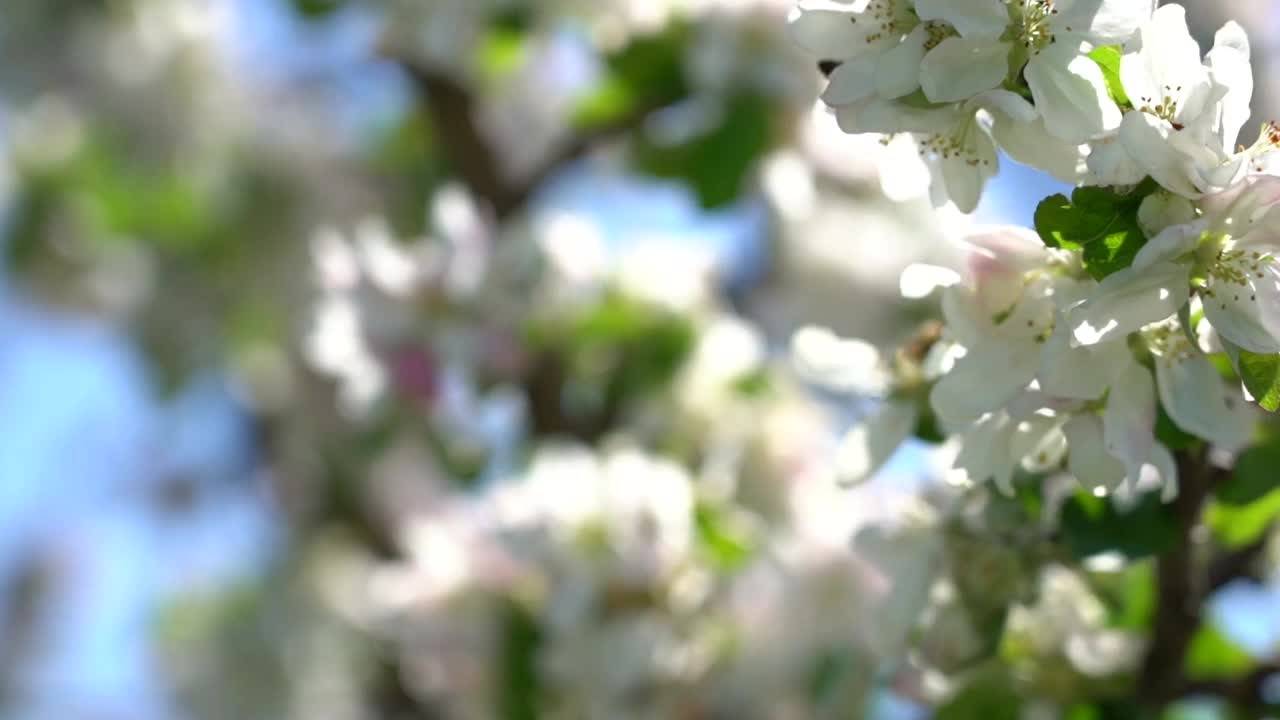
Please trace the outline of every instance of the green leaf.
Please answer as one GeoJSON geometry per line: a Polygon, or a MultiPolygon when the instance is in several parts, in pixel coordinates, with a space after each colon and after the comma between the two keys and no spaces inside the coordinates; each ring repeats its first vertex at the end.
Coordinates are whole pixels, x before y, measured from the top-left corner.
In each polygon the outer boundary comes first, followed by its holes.
{"type": "Polygon", "coordinates": [[[1200,439],[1186,432],[1176,425],[1165,410],[1162,404],[1158,404],[1157,409],[1158,413],[1155,431],[1157,440],[1169,449],[1175,451],[1188,449],[1199,444],[1200,439]]]}
{"type": "Polygon", "coordinates": [[[530,612],[515,602],[507,600],[504,615],[504,631],[502,639],[500,667],[502,672],[502,684],[500,702],[503,718],[510,720],[533,720],[540,716],[538,704],[540,680],[537,665],[537,656],[543,639],[540,627],[530,612]]]}
{"type": "Polygon", "coordinates": [[[993,673],[986,673],[962,689],[936,711],[933,716],[934,720],[1017,720],[1021,715],[1022,699],[1014,690],[1008,678],[999,677],[993,673]]]}
{"type": "Polygon", "coordinates": [[[741,194],[750,171],[768,149],[774,133],[773,103],[762,97],[752,94],[742,94],[729,99],[720,109],[715,122],[703,133],[674,144],[662,144],[647,136],[642,136],[633,148],[633,161],[639,170],[654,176],[682,180],[689,185],[704,208],[712,209],[726,206],[737,200],[741,194]]]}
{"type": "Polygon", "coordinates": [[[1215,628],[1206,624],[1198,630],[1192,640],[1185,659],[1184,668],[1189,679],[1196,680],[1226,680],[1239,678],[1250,672],[1254,664],[1252,658],[1215,628]]]}
{"type": "Polygon", "coordinates": [[[1110,502],[1097,498],[1082,490],[1063,506],[1061,518],[1061,530],[1066,547],[1075,558],[1081,559],[1106,552],[1117,552],[1130,559],[1138,559],[1160,554],[1171,546],[1176,535],[1176,525],[1173,515],[1159,498],[1151,494],[1144,497],[1135,508],[1124,514],[1119,513],[1110,502]]]}
{"type": "Polygon", "coordinates": [[[1144,183],[1133,191],[1123,194],[1109,188],[1087,187],[1075,189],[1070,199],[1059,193],[1040,202],[1035,214],[1035,228],[1048,247],[1082,250],[1084,267],[1097,281],[1130,265],[1134,257],[1147,240],[1138,221],[1138,210],[1143,199],[1155,187],[1150,183],[1144,183]]]}
{"type": "Polygon", "coordinates": [[[341,0],[292,0],[292,4],[295,11],[302,17],[308,20],[319,20],[327,17],[342,6],[341,0]]]}
{"type": "Polygon", "coordinates": [[[1276,473],[1280,465],[1280,443],[1272,443],[1247,449],[1238,457],[1230,479],[1219,487],[1216,493],[1217,499],[1224,504],[1234,506],[1244,506],[1261,500],[1274,491],[1280,488],[1280,476],[1276,473]]]}
{"type": "Polygon", "coordinates": [[[492,27],[484,35],[476,50],[479,67],[484,76],[491,78],[501,78],[510,74],[520,68],[528,56],[528,46],[526,33],[522,29],[507,27],[492,27]]]}
{"type": "Polygon", "coordinates": [[[1089,53],[1089,57],[1099,66],[1103,74],[1109,97],[1122,107],[1133,107],[1121,81],[1120,70],[1122,51],[1121,46],[1101,46],[1089,53]]]}
{"type": "Polygon", "coordinates": [[[1223,343],[1234,368],[1247,389],[1261,407],[1270,412],[1280,411],[1280,355],[1266,355],[1253,353],[1233,345],[1224,339],[1223,343]]]}
{"type": "Polygon", "coordinates": [[[756,547],[748,532],[731,518],[724,509],[705,503],[700,503],[695,507],[694,520],[700,545],[715,566],[725,571],[731,571],[739,569],[746,565],[755,554],[756,547]]]}
{"type": "Polygon", "coordinates": [[[1239,548],[1257,541],[1280,515],[1280,490],[1270,492],[1255,502],[1242,506],[1216,501],[1209,506],[1205,517],[1206,523],[1220,543],[1229,548],[1239,548]]]}
{"type": "Polygon", "coordinates": [[[643,108],[669,105],[687,96],[689,89],[684,70],[685,51],[690,30],[687,24],[676,22],[668,25],[662,32],[638,37],[606,58],[606,71],[598,87],[581,99],[572,114],[572,122],[577,129],[585,130],[614,124],[643,108]]]}

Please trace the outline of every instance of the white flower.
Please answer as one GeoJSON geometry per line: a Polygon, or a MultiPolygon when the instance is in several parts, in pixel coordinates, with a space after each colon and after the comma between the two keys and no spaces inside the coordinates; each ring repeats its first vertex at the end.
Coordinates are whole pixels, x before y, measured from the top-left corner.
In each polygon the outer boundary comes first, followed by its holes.
{"type": "Polygon", "coordinates": [[[1049,132],[1066,141],[1080,143],[1115,130],[1122,124],[1120,108],[1109,97],[1101,68],[1078,48],[1062,42],[1056,42],[1034,54],[1028,62],[1024,72],[1037,107],[1049,132]]]}
{"type": "Polygon", "coordinates": [[[1236,388],[1229,387],[1199,348],[1192,345],[1191,341],[1177,324],[1171,323],[1154,329],[1148,333],[1148,345],[1154,353],[1157,384],[1161,403],[1174,423],[1184,431],[1204,439],[1229,452],[1238,451],[1250,442],[1256,419],[1253,409],[1245,402],[1236,388]]]}
{"type": "Polygon", "coordinates": [[[962,436],[962,445],[955,461],[956,479],[965,485],[992,481],[1003,494],[1013,495],[1012,477],[1019,465],[1025,469],[1040,469],[1053,467],[1060,463],[1067,449],[1067,442],[1062,433],[1065,418],[1051,414],[1033,414],[1023,417],[1015,417],[1006,411],[1001,410],[983,415],[962,436]]]}
{"type": "Polygon", "coordinates": [[[1105,279],[1096,295],[1074,310],[1076,340],[1086,345],[1095,337],[1132,330],[1175,314],[1186,301],[1193,281],[1202,300],[1206,316],[1220,337],[1250,352],[1270,354],[1280,351],[1280,213],[1273,212],[1280,200],[1280,179],[1260,177],[1228,195],[1225,200],[1209,199],[1209,215],[1190,223],[1169,227],[1148,242],[1138,253],[1131,267],[1105,279]]]}
{"type": "Polygon", "coordinates": [[[945,426],[959,428],[1004,405],[1028,386],[1040,368],[1041,347],[1054,322],[1053,280],[1044,274],[1051,257],[1034,233],[1021,228],[997,227],[971,234],[965,241],[971,248],[966,265],[966,284],[947,287],[943,293],[943,309],[949,332],[967,352],[935,386],[929,400],[945,426]]]}
{"type": "Polygon", "coordinates": [[[864,0],[854,3],[839,2],[832,0],[801,0],[788,16],[788,26],[794,41],[807,51],[824,60],[845,60],[869,53],[877,54],[894,46],[915,26],[916,20],[909,0],[864,0]]]}
{"type": "Polygon", "coordinates": [[[1122,84],[1135,110],[1125,114],[1118,135],[1133,164],[1171,191],[1193,198],[1232,185],[1248,168],[1249,154],[1234,154],[1233,147],[1248,110],[1253,89],[1248,42],[1238,25],[1228,24],[1217,33],[1214,48],[1202,62],[1199,47],[1189,33],[1183,8],[1175,4],[1161,7],[1126,46],[1120,69],[1122,84]]]}
{"type": "Polygon", "coordinates": [[[1101,68],[1086,55],[1088,46],[1122,41],[1151,16],[1155,2],[1107,2],[1095,0],[1023,0],[1006,4],[997,0],[917,0],[917,11],[923,20],[943,21],[954,27],[961,37],[944,40],[923,59],[920,81],[927,97],[934,102],[960,100],[1000,85],[1011,73],[1010,60],[1015,43],[1030,52],[1023,73],[1047,130],[1065,142],[1080,143],[1115,130],[1122,120],[1118,106],[1109,98],[1101,68]]]}
{"type": "Polygon", "coordinates": [[[1168,262],[1153,264],[1145,268],[1129,267],[1114,273],[1103,280],[1089,298],[1066,311],[1066,321],[1073,331],[1073,344],[1086,346],[1120,338],[1147,325],[1164,320],[1177,313],[1188,300],[1190,295],[1185,268],[1168,262]]]}
{"type": "Polygon", "coordinates": [[[859,424],[846,433],[837,451],[836,466],[837,480],[843,485],[856,485],[868,480],[896,453],[898,449],[914,432],[919,417],[914,401],[908,400],[893,400],[885,403],[867,422],[859,424]]]}

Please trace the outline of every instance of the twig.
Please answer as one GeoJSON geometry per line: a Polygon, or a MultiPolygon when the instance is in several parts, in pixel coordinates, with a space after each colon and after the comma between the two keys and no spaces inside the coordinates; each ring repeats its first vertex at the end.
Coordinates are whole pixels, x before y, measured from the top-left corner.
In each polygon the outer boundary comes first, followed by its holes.
{"type": "Polygon", "coordinates": [[[477,123],[477,106],[472,93],[451,76],[413,60],[396,56],[390,49],[383,52],[400,64],[411,77],[425,99],[425,107],[442,139],[441,148],[460,177],[476,196],[488,202],[498,220],[506,219],[522,208],[533,194],[547,179],[566,166],[584,156],[598,144],[615,138],[637,128],[654,112],[670,104],[675,99],[656,97],[640,103],[629,112],[611,122],[583,130],[557,149],[537,168],[522,179],[515,180],[505,177],[498,153],[477,123]]]}
{"type": "Polygon", "coordinates": [[[1188,684],[1182,670],[1186,652],[1201,620],[1200,612],[1203,589],[1196,581],[1194,562],[1193,532],[1217,477],[1208,466],[1205,448],[1194,452],[1181,452],[1178,456],[1180,492],[1170,509],[1176,515],[1177,531],[1173,547],[1157,560],[1157,606],[1152,628],[1151,641],[1139,678],[1139,691],[1147,701],[1158,707],[1185,695],[1188,684]]]}

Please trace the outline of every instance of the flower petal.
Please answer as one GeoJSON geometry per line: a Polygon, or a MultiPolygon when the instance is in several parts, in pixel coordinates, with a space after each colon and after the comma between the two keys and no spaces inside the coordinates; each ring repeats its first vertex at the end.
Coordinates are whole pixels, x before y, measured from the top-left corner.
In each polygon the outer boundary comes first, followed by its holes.
{"type": "Polygon", "coordinates": [[[827,87],[822,96],[823,101],[834,107],[852,104],[869,96],[875,91],[878,62],[878,57],[868,55],[849,59],[838,66],[832,73],[827,87]]]}
{"type": "Polygon", "coordinates": [[[1078,415],[1073,417],[1061,428],[1068,441],[1068,466],[1071,473],[1083,487],[1097,494],[1105,494],[1113,492],[1120,488],[1126,477],[1124,465],[1107,452],[1103,439],[1102,421],[1095,415],[1078,415]]]}
{"type": "Polygon", "coordinates": [[[855,485],[866,481],[893,456],[901,445],[910,437],[916,426],[917,412],[914,402],[888,402],[867,422],[854,427],[842,439],[837,452],[836,465],[837,479],[843,485],[855,485]]]}
{"type": "Polygon", "coordinates": [[[1155,383],[1150,372],[1144,367],[1135,362],[1131,362],[1112,386],[1103,418],[1104,443],[1108,452],[1125,466],[1128,477],[1137,479],[1151,455],[1155,442],[1154,431],[1157,411],[1155,383]]]}
{"type": "Polygon", "coordinates": [[[920,87],[920,71],[922,62],[925,56],[929,30],[921,23],[900,44],[880,55],[875,84],[876,93],[881,97],[891,99],[904,96],[914,92],[920,87]]]}
{"type": "Polygon", "coordinates": [[[1160,263],[1144,269],[1126,268],[1111,275],[1102,281],[1088,299],[1067,311],[1066,318],[1076,345],[1093,345],[1108,339],[1120,338],[1148,324],[1166,319],[1176,314],[1189,299],[1188,268],[1171,263],[1160,263]]]}
{"type": "Polygon", "coordinates": [[[921,86],[927,98],[934,103],[944,103],[964,100],[1000,85],[1008,74],[1008,59],[1010,44],[1001,42],[993,42],[989,39],[952,37],[943,41],[927,54],[921,64],[921,86]]]}
{"type": "Polygon", "coordinates": [[[1230,452],[1238,451],[1250,442],[1256,419],[1251,408],[1233,388],[1229,388],[1206,357],[1189,350],[1156,359],[1156,375],[1161,403],[1173,422],[1181,429],[1208,441],[1230,452]]]}
{"type": "Polygon", "coordinates": [[[1080,145],[1065,141],[1049,133],[1042,118],[1036,118],[1031,122],[1020,122],[1002,114],[994,114],[992,134],[1001,149],[1017,162],[1048,173],[1060,181],[1075,185],[1080,182],[1086,173],[1085,156],[1080,145]]]}
{"type": "Polygon", "coordinates": [[[1226,152],[1232,151],[1238,138],[1240,130],[1251,114],[1251,104],[1254,88],[1250,59],[1251,53],[1248,39],[1242,27],[1234,22],[1228,22],[1215,34],[1215,45],[1205,58],[1212,83],[1221,99],[1216,105],[1218,115],[1215,130],[1220,147],[1226,152]]]}
{"type": "Polygon", "coordinates": [[[916,0],[915,5],[916,11],[921,20],[941,20],[951,25],[964,37],[982,38],[989,41],[1000,37],[1010,23],[1009,12],[1005,3],[1000,0],[916,0]]]}
{"type": "Polygon", "coordinates": [[[1057,0],[1055,4],[1058,13],[1052,20],[1055,33],[1062,31],[1080,34],[1085,39],[1095,45],[1123,44],[1145,23],[1149,21],[1156,7],[1156,0],[1057,0]]]}
{"type": "Polygon", "coordinates": [[[959,428],[985,414],[1004,406],[1028,386],[1034,377],[1039,364],[1039,346],[1034,343],[1002,343],[997,340],[992,340],[981,346],[972,349],[945,375],[936,384],[931,392],[930,402],[939,419],[946,428],[959,428]]]}
{"type": "Polygon", "coordinates": [[[1248,250],[1237,250],[1244,255],[1230,262],[1230,270],[1211,273],[1202,296],[1206,316],[1220,336],[1250,352],[1267,354],[1280,353],[1280,266],[1266,255],[1254,259],[1248,250]]]}
{"type": "Polygon", "coordinates": [[[880,22],[864,14],[865,2],[856,5],[830,0],[801,0],[788,16],[788,29],[794,42],[810,53],[823,60],[844,60],[866,52],[875,51],[895,43],[899,38],[883,31],[880,22]]]}
{"type": "Polygon", "coordinates": [[[1209,226],[1207,219],[1168,227],[1149,240],[1139,251],[1135,257],[1132,266],[1135,270],[1143,270],[1158,264],[1174,261],[1196,249],[1209,226]]]}
{"type": "Polygon", "coordinates": [[[1067,43],[1054,43],[1032,57],[1025,68],[1026,79],[1049,132],[1065,141],[1078,144],[1117,129],[1122,121],[1120,109],[1108,94],[1105,79],[1098,64],[1067,43]]]}
{"type": "Polygon", "coordinates": [[[1037,377],[1042,390],[1053,397],[1083,400],[1095,400],[1101,397],[1130,362],[1132,355],[1126,344],[1118,341],[1106,342],[1084,347],[1071,347],[1072,334],[1065,322],[1060,321],[1053,334],[1043,348],[1041,366],[1037,377]]]}

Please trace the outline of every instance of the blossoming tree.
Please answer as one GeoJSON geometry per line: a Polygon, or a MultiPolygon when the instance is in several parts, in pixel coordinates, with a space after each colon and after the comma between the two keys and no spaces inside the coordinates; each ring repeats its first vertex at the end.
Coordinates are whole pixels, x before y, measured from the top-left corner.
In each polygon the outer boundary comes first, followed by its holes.
{"type": "MultiPolygon", "coordinates": [[[[197,718],[1063,718],[1261,717],[1280,706],[1277,647],[1247,644],[1223,598],[1272,601],[1280,455],[1280,208],[1276,125],[1239,145],[1254,102],[1250,39],[1229,21],[1202,53],[1182,7],[1148,0],[296,0],[278,5],[296,23],[296,47],[358,35],[357,61],[324,55],[289,80],[272,55],[235,66],[226,55],[243,40],[223,5],[196,0],[122,0],[109,6],[64,0],[0,9],[0,59],[14,222],[6,234],[10,264],[24,288],[92,312],[136,338],[171,390],[202,365],[220,365],[262,433],[253,473],[289,531],[272,573],[222,594],[169,598],[162,648],[179,703],[197,718]],[[557,196],[576,181],[614,211],[611,185],[627,174],[662,179],[679,190],[684,215],[770,228],[770,270],[731,268],[690,233],[622,247],[613,227],[557,196]],[[1025,164],[1074,188],[1038,203],[1032,229],[970,222],[1002,162],[1025,164]],[[383,115],[338,90],[384,73],[400,96],[383,115]]],[[[26,668],[47,667],[16,610],[41,606],[23,596],[0,612],[0,711],[22,717],[26,668]]],[[[671,195],[651,194],[623,222],[670,234],[671,195]]],[[[161,498],[201,497],[165,475],[161,498]]]]}

